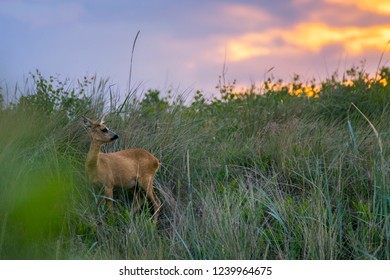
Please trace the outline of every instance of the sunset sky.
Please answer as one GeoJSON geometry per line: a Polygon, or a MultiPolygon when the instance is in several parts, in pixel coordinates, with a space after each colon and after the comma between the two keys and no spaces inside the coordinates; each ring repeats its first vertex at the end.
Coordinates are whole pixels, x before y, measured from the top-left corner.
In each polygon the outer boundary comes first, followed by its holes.
{"type": "MultiPolygon", "coordinates": [[[[131,49],[136,33],[140,30],[134,53],[132,86],[140,84],[142,89],[157,88],[163,90],[172,89],[183,92],[200,89],[212,93],[225,63],[226,79],[231,82],[236,78],[239,85],[249,85],[253,82],[259,83],[271,75],[289,82],[294,74],[299,74],[303,81],[326,79],[336,70],[342,73],[353,65],[360,65],[364,59],[368,72],[375,72],[382,53],[390,39],[390,0],[301,0],[245,1],[153,0],[148,1],[102,0],[0,0],[0,29],[1,33],[0,56],[0,84],[11,84],[27,76],[29,72],[38,69],[46,76],[59,74],[63,78],[77,79],[85,75],[110,78],[112,84],[116,84],[119,91],[124,91],[127,86],[131,49]]],[[[389,66],[390,46],[383,55],[382,65],[389,66]]]]}

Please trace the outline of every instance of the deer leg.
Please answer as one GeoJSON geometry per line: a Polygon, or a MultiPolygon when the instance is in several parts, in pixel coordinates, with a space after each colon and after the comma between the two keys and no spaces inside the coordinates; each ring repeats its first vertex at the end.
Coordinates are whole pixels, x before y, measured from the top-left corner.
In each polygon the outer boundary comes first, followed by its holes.
{"type": "Polygon", "coordinates": [[[112,213],[114,209],[113,204],[113,188],[109,187],[110,186],[105,186],[104,189],[105,196],[107,197],[106,200],[106,202],[108,206],[109,211],[112,213]]]}
{"type": "Polygon", "coordinates": [[[159,211],[161,206],[156,195],[155,194],[153,186],[153,177],[149,178],[151,177],[140,180],[139,182],[141,186],[146,193],[146,196],[151,200],[154,210],[153,220],[156,222],[157,222],[159,211]]]}
{"type": "Polygon", "coordinates": [[[145,200],[145,198],[139,191],[138,193],[135,186],[132,191],[133,195],[133,205],[132,212],[134,213],[138,211],[140,207],[144,204],[145,200]]]}

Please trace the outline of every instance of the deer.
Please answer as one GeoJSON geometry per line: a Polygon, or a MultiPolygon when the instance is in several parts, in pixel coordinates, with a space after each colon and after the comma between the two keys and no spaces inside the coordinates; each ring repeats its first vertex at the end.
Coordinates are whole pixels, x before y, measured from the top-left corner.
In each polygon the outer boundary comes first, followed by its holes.
{"type": "MultiPolygon", "coordinates": [[[[101,146],[119,139],[119,136],[108,128],[104,123],[104,114],[98,120],[94,121],[82,115],[85,126],[89,132],[91,140],[90,147],[86,158],[85,167],[87,178],[93,185],[103,187],[107,205],[110,212],[112,213],[114,209],[113,204],[113,190],[119,188],[132,190],[133,194],[133,199],[136,200],[138,188],[143,190],[153,206],[153,219],[156,223],[161,205],[155,193],[153,185],[154,178],[156,173],[160,167],[160,161],[153,155],[144,149],[138,148],[133,148],[107,153],[101,152],[101,146]]],[[[134,208],[133,212],[137,211],[143,202],[138,201],[137,205],[134,208]]],[[[143,195],[141,200],[146,199],[143,195]]]]}

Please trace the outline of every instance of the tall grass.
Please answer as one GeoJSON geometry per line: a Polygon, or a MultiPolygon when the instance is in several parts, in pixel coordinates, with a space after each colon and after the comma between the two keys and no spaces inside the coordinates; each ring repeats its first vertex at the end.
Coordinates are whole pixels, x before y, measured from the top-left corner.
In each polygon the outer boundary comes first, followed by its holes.
{"type": "Polygon", "coordinates": [[[61,88],[55,79],[47,80],[40,74],[26,95],[13,104],[3,104],[0,113],[0,258],[65,259],[390,259],[389,185],[389,87],[383,82],[389,80],[389,70],[382,69],[378,79],[371,80],[355,71],[350,72],[352,84],[333,78],[323,83],[317,99],[293,95],[287,88],[298,90],[303,84],[296,80],[291,87],[270,87],[260,95],[254,87],[241,95],[236,95],[234,85],[221,87],[222,99],[208,98],[200,92],[186,106],[180,96],[174,99],[162,98],[159,91],[148,91],[144,97],[115,103],[105,81],[94,81],[61,88]],[[89,143],[89,139],[79,120],[80,115],[98,116],[103,110],[108,111],[107,125],[120,135],[120,141],[105,147],[106,152],[135,146],[149,150],[161,160],[162,167],[154,182],[162,204],[162,214],[158,224],[152,223],[149,205],[134,215],[130,214],[131,196],[116,204],[118,210],[111,215],[100,202],[100,190],[94,190],[85,179],[83,166],[89,143]],[[116,108],[122,108],[119,115],[116,108]]]}

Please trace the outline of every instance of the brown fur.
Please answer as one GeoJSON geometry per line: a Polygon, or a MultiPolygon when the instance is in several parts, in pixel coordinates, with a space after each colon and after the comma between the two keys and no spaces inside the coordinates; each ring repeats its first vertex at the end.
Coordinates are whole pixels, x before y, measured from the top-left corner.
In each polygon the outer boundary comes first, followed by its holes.
{"type": "MultiPolygon", "coordinates": [[[[86,171],[88,179],[94,184],[99,186],[103,186],[105,194],[110,211],[113,211],[113,190],[116,188],[127,188],[133,190],[135,200],[137,196],[136,189],[137,185],[145,191],[146,195],[152,202],[154,210],[154,220],[157,221],[160,204],[154,192],[153,181],[156,173],[159,168],[160,164],[158,159],[150,153],[143,149],[129,149],[111,153],[103,153],[99,151],[103,144],[116,140],[118,136],[107,128],[103,123],[103,115],[99,120],[93,121],[83,116],[85,124],[89,129],[92,140],[86,161],[86,171]]],[[[140,205],[139,201],[136,210],[140,205]]]]}

